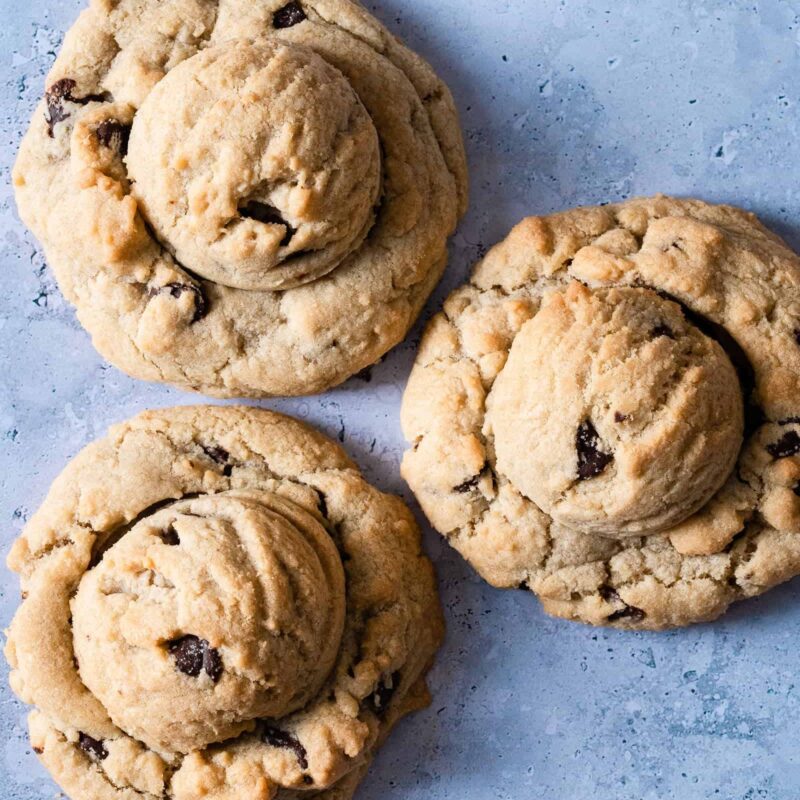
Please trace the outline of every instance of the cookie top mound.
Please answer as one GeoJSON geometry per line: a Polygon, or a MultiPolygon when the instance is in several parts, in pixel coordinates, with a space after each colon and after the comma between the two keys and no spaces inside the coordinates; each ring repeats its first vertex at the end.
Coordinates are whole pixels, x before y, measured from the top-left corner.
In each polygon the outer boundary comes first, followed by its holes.
{"type": "Polygon", "coordinates": [[[759,593],[800,572],[800,258],[750,214],[734,208],[660,196],[524,220],[476,266],[469,283],[452,294],[427,329],[403,402],[403,431],[413,446],[403,459],[403,473],[433,525],[495,586],[531,588],[550,613],[595,624],[645,628],[678,626],[716,617],[733,601],[759,593]]]}
{"type": "Polygon", "coordinates": [[[146,413],[112,429],[108,437],[89,446],[65,469],[11,551],[8,563],[22,577],[23,601],[11,625],[6,649],[14,692],[37,709],[30,716],[32,746],[67,794],[75,800],[139,798],[253,797],[268,800],[281,791],[312,790],[320,797],[349,797],[378,744],[401,715],[425,703],[424,675],[442,636],[442,623],[431,566],[420,551],[419,532],[403,503],[368,486],[338,446],[298,422],[265,410],[200,406],[146,413]]]}
{"type": "Polygon", "coordinates": [[[240,289],[283,289],[309,282],[329,272],[360,246],[373,224],[381,188],[381,159],[377,134],[371,118],[344,76],[312,51],[273,40],[260,44],[223,45],[206,49],[171,70],[152,90],[133,119],[126,161],[134,199],[160,239],[182,264],[188,264],[203,278],[240,289]]]}
{"type": "Polygon", "coordinates": [[[487,426],[494,432],[497,469],[556,521],[580,531],[618,537],[659,531],[685,519],[709,500],[727,479],[742,444],[743,403],[736,371],[721,346],[686,321],[679,307],[649,290],[629,288],[592,291],[575,282],[565,291],[548,295],[538,313],[518,333],[487,402],[487,426]]]}
{"type": "Polygon", "coordinates": [[[200,0],[92,3],[68,33],[20,151],[13,177],[20,215],[42,243],[61,287],[102,354],[129,374],[219,396],[258,396],[314,393],[334,385],[374,362],[403,338],[444,269],[447,238],[466,206],[466,164],[451,94],[426,63],[409,51],[353,0],[313,0],[285,3],[266,0],[234,5],[200,0]]]}
{"type": "Polygon", "coordinates": [[[270,493],[224,492],[177,502],[138,521],[82,579],[72,605],[74,647],[82,680],[120,727],[155,750],[175,750],[185,753],[239,734],[253,718],[282,717],[300,708],[321,688],[338,652],[345,611],[343,570],[335,544],[320,520],[290,501],[270,493]]]}

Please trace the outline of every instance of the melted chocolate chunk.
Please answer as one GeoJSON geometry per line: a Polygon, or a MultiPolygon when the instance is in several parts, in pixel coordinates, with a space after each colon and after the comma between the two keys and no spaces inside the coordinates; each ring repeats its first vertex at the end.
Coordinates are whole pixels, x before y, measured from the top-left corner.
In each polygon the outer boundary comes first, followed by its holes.
{"type": "Polygon", "coordinates": [[[101,761],[108,757],[108,752],[102,741],[93,738],[82,732],[79,732],[78,744],[79,748],[89,755],[93,760],[101,761]]]}
{"type": "Polygon", "coordinates": [[[217,464],[223,465],[223,475],[229,477],[232,472],[232,465],[229,463],[230,455],[227,450],[219,446],[207,446],[201,445],[201,448],[208,457],[217,464]]]}
{"type": "Polygon", "coordinates": [[[176,546],[180,544],[180,540],[179,535],[173,526],[171,524],[166,530],[160,533],[161,540],[166,544],[172,546],[176,546]]]}
{"type": "Polygon", "coordinates": [[[89,95],[82,97],[76,97],[72,93],[77,84],[72,78],[62,78],[51,85],[45,92],[45,99],[46,109],[45,118],[48,128],[48,134],[50,138],[54,138],[54,126],[68,118],[71,114],[63,108],[65,101],[84,105],[92,101],[102,101],[107,98],[102,95],[89,95]]]}
{"type": "Polygon", "coordinates": [[[291,27],[305,20],[306,15],[300,3],[295,0],[276,11],[273,16],[273,26],[277,29],[281,29],[291,27]]]}
{"type": "Polygon", "coordinates": [[[48,134],[52,139],[54,136],[54,126],[68,117],[69,113],[63,108],[63,100],[72,100],[72,90],[76,87],[76,82],[71,79],[65,78],[55,82],[49,87],[45,94],[46,111],[45,118],[48,128],[48,134]]]}
{"type": "Polygon", "coordinates": [[[304,770],[308,768],[307,752],[305,748],[295,736],[288,732],[266,724],[262,731],[262,740],[267,744],[273,747],[291,750],[297,758],[300,768],[304,770]]]}
{"type": "Polygon", "coordinates": [[[192,292],[195,306],[195,311],[191,321],[191,325],[204,317],[208,310],[206,300],[200,288],[194,285],[174,282],[165,285],[159,289],[155,289],[151,290],[151,294],[157,294],[163,291],[167,291],[172,298],[180,298],[184,292],[192,292]]]}
{"type": "Polygon", "coordinates": [[[98,141],[105,146],[116,151],[123,156],[127,154],[130,131],[130,126],[124,124],[117,120],[105,120],[96,128],[96,134],[98,141]]]}
{"type": "Polygon", "coordinates": [[[239,212],[242,217],[251,218],[259,222],[266,224],[274,224],[283,226],[286,230],[280,244],[285,247],[290,243],[296,231],[289,223],[285,221],[278,210],[273,206],[255,200],[251,200],[244,206],[239,208],[239,212]]]}
{"type": "Polygon", "coordinates": [[[602,473],[613,460],[613,455],[600,450],[600,443],[598,434],[591,420],[585,420],[578,428],[576,435],[576,448],[578,456],[578,480],[585,480],[590,479],[602,473]]]}
{"type": "Polygon", "coordinates": [[[651,330],[651,335],[653,338],[666,337],[674,340],[674,333],[668,325],[664,324],[660,324],[651,330]]]}
{"type": "Polygon", "coordinates": [[[222,675],[223,669],[222,660],[218,651],[210,646],[208,641],[190,634],[168,643],[168,648],[175,661],[176,666],[178,670],[192,677],[198,677],[203,670],[215,684],[222,675]]]}
{"type": "Polygon", "coordinates": [[[399,673],[395,671],[392,675],[381,678],[375,688],[372,694],[366,697],[364,702],[371,711],[379,716],[383,716],[386,712],[391,701],[393,695],[399,683],[399,673]]]}
{"type": "Polygon", "coordinates": [[[222,447],[214,445],[216,446],[201,446],[202,450],[210,459],[219,464],[223,464],[227,463],[229,459],[229,452],[222,447]]]}
{"type": "Polygon", "coordinates": [[[792,430],[787,432],[776,442],[767,446],[766,448],[769,454],[775,459],[779,459],[795,455],[800,453],[800,436],[796,431],[792,430]]]}
{"type": "Polygon", "coordinates": [[[614,412],[614,418],[615,422],[620,423],[627,421],[629,418],[629,416],[620,412],[614,412]]]}
{"type": "Polygon", "coordinates": [[[607,617],[607,621],[612,622],[620,620],[627,619],[633,622],[638,622],[643,620],[646,615],[643,610],[635,607],[626,605],[623,609],[614,612],[607,617]]]}
{"type": "Polygon", "coordinates": [[[41,755],[44,751],[45,750],[41,747],[35,746],[32,747],[34,753],[41,755]]]}
{"type": "Polygon", "coordinates": [[[609,602],[617,601],[622,602],[620,597],[616,590],[611,587],[607,585],[604,585],[599,588],[598,592],[601,598],[609,602]]]}

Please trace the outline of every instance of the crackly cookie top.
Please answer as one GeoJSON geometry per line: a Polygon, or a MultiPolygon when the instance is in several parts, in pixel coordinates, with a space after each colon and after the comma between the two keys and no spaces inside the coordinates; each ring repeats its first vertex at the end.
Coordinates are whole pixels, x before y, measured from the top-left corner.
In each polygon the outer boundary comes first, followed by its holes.
{"type": "Polygon", "coordinates": [[[686,321],[679,306],[646,289],[626,288],[592,291],[575,282],[567,290],[546,296],[538,313],[520,329],[487,401],[486,428],[494,435],[497,467],[522,493],[560,523],[581,531],[616,537],[656,532],[682,521],[705,504],[727,479],[742,444],[743,418],[742,398],[736,371],[721,346],[686,321]]]}
{"type": "Polygon", "coordinates": [[[133,119],[126,162],[135,200],[157,234],[180,263],[189,264],[199,276],[222,284],[245,289],[282,289],[325,275],[360,245],[373,222],[381,184],[379,143],[373,122],[345,77],[311,50],[273,41],[260,44],[223,45],[206,49],[169,72],[150,93],[133,119]]]}
{"type": "Polygon", "coordinates": [[[42,242],[60,285],[103,355],[131,374],[225,397],[309,393],[333,386],[377,359],[404,336],[444,268],[447,240],[466,204],[466,169],[456,113],[448,90],[426,65],[352,0],[310,0],[303,2],[208,0],[96,0],[67,33],[13,170],[20,215],[42,242]]]}
{"type": "Polygon", "coordinates": [[[714,618],[736,599],[754,595],[800,572],[797,540],[800,533],[800,259],[751,215],[734,208],[660,196],[524,220],[476,266],[469,284],[453,292],[427,330],[403,400],[403,428],[413,448],[404,455],[403,472],[433,525],[495,586],[531,588],[550,613],[595,624],[660,628],[714,618]]]}
{"type": "Polygon", "coordinates": [[[148,412],[112,429],[108,437],[87,447],[63,472],[13,548],[8,563],[21,577],[24,598],[10,628],[6,651],[15,693],[36,708],[30,719],[32,746],[67,794],[75,800],[234,798],[244,796],[268,800],[281,790],[312,790],[320,797],[349,797],[380,739],[401,715],[425,703],[424,674],[441,638],[441,619],[431,567],[420,551],[418,530],[403,503],[368,486],[338,446],[292,419],[256,409],[197,407],[148,412]]]}
{"type": "Polygon", "coordinates": [[[303,706],[321,687],[337,655],[344,618],[344,576],[337,549],[321,522],[297,505],[272,493],[225,492],[177,502],[142,519],[104,554],[99,564],[84,574],[72,605],[74,647],[82,682],[101,702],[117,725],[153,749],[188,752],[240,734],[256,718],[281,717],[303,706]]]}

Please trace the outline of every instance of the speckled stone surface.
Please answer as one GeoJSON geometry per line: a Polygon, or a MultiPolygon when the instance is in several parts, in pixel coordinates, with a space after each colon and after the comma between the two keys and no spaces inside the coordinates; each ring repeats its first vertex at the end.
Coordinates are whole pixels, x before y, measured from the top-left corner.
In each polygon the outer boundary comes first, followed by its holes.
{"type": "MultiPolygon", "coordinates": [[[[755,211],[796,247],[800,246],[800,3],[679,0],[604,3],[597,0],[498,0],[483,4],[458,0],[379,0],[374,12],[433,63],[455,92],[466,134],[473,178],[471,211],[453,242],[451,268],[424,315],[429,316],[482,252],[525,215],[659,191],[740,204],[755,211]]],[[[437,564],[450,632],[433,674],[434,705],[404,722],[385,746],[358,795],[359,800],[515,800],[796,799],[800,794],[800,583],[788,584],[734,610],[714,624],[663,634],[629,634],[596,630],[544,617],[531,594],[491,590],[436,535],[426,532],[427,548],[437,564]]],[[[145,408],[200,400],[167,388],[135,382],[101,361],[61,296],[32,238],[17,221],[8,174],[21,136],[63,32],[83,5],[82,0],[0,0],[0,372],[0,544],[5,551],[68,458],[112,423],[145,408]]],[[[399,402],[420,329],[418,325],[406,343],[373,369],[370,382],[357,379],[322,397],[269,404],[307,419],[339,439],[382,489],[408,494],[397,473],[403,444],[398,421],[399,402]]],[[[0,793],[8,800],[44,800],[58,792],[30,751],[24,729],[24,708],[12,698],[2,666],[0,793]]],[[[17,603],[16,579],[5,571],[0,582],[0,619],[6,625],[17,603]]]]}

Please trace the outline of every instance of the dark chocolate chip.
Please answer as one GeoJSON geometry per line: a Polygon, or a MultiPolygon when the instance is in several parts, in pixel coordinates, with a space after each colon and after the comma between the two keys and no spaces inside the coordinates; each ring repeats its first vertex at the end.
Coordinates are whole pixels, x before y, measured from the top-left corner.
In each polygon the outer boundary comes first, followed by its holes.
{"type": "Polygon", "coordinates": [[[629,416],[618,411],[614,413],[614,418],[615,422],[620,423],[627,421],[629,418],[629,416]]]}
{"type": "Polygon", "coordinates": [[[203,669],[214,683],[218,682],[223,672],[223,668],[222,659],[218,651],[214,648],[207,646],[203,655],[203,669]]]}
{"type": "Polygon", "coordinates": [[[220,465],[223,465],[223,475],[229,477],[232,473],[233,466],[229,463],[230,455],[227,450],[219,446],[205,446],[201,445],[201,449],[211,460],[220,465]]]}
{"type": "Polygon", "coordinates": [[[94,760],[101,761],[108,757],[108,752],[102,741],[93,738],[82,732],[79,731],[78,746],[94,760]]]}
{"type": "Polygon", "coordinates": [[[281,29],[291,27],[305,20],[306,15],[300,3],[294,0],[275,12],[273,16],[273,26],[277,29],[281,29]]]}
{"type": "Polygon", "coordinates": [[[45,118],[48,128],[48,134],[52,139],[54,136],[54,126],[68,117],[69,113],[63,108],[63,100],[72,100],[72,91],[76,85],[75,81],[67,77],[56,82],[49,87],[45,94],[46,111],[45,118]]]}
{"type": "Polygon", "coordinates": [[[646,615],[643,610],[635,607],[626,605],[623,609],[614,612],[607,617],[607,621],[612,622],[625,619],[635,622],[642,621],[646,615]]]}
{"type": "Polygon", "coordinates": [[[180,540],[179,535],[173,526],[171,524],[166,530],[161,532],[160,535],[161,540],[166,544],[172,546],[176,546],[180,544],[180,540]]]}
{"type": "Polygon", "coordinates": [[[45,99],[46,109],[45,118],[48,128],[48,134],[52,139],[54,135],[54,126],[58,123],[63,121],[69,117],[69,112],[64,109],[64,102],[66,101],[84,105],[92,101],[103,101],[107,97],[103,95],[89,95],[82,97],[76,97],[72,93],[77,84],[73,79],[63,78],[52,84],[45,92],[45,99]]]}
{"type": "Polygon", "coordinates": [[[44,749],[40,747],[34,746],[32,748],[34,753],[41,755],[44,751],[44,749]]]}
{"type": "Polygon", "coordinates": [[[308,768],[307,752],[305,748],[295,736],[288,732],[266,724],[262,730],[262,740],[267,744],[273,747],[291,750],[297,758],[300,768],[304,770],[308,768]]]}
{"type": "Polygon", "coordinates": [[[799,483],[794,487],[793,491],[796,495],[800,497],[800,483],[799,483]]]}
{"type": "Polygon", "coordinates": [[[217,650],[211,647],[207,641],[196,636],[190,634],[172,641],[168,645],[169,652],[174,658],[176,667],[182,672],[192,677],[198,677],[203,670],[216,683],[222,675],[223,669],[221,656],[217,650]]]}
{"type": "Polygon", "coordinates": [[[216,445],[210,446],[201,445],[201,448],[208,457],[216,463],[221,465],[227,463],[230,457],[228,451],[221,447],[216,445]]]}
{"type": "Polygon", "coordinates": [[[312,785],[314,781],[313,780],[312,776],[306,774],[302,776],[302,780],[305,785],[312,785]]]}
{"type": "Polygon", "coordinates": [[[662,323],[656,326],[651,332],[652,338],[666,337],[674,340],[674,333],[671,328],[667,325],[662,323]]]}
{"type": "Polygon", "coordinates": [[[519,583],[517,587],[520,590],[524,590],[522,591],[528,590],[528,586],[527,582],[523,581],[519,583]]]}
{"type": "Polygon", "coordinates": [[[598,434],[591,420],[584,420],[577,429],[576,438],[576,446],[578,458],[578,480],[590,479],[602,473],[613,460],[613,455],[600,450],[600,443],[598,434]]]}
{"type": "Polygon", "coordinates": [[[794,331],[794,337],[799,346],[800,344],[800,328],[795,328],[794,331]]]}
{"type": "Polygon", "coordinates": [[[800,436],[796,431],[792,430],[787,432],[776,442],[767,446],[766,448],[769,454],[775,459],[779,459],[795,455],[800,453],[800,436]]]}
{"type": "Polygon", "coordinates": [[[395,672],[390,676],[385,676],[380,679],[374,690],[365,700],[367,707],[379,716],[383,716],[386,712],[399,682],[399,673],[395,672]]]}
{"type": "Polygon", "coordinates": [[[101,144],[116,151],[123,156],[127,154],[130,131],[130,126],[123,123],[117,120],[105,120],[96,128],[96,135],[101,144]]]}
{"type": "Polygon", "coordinates": [[[151,295],[157,294],[163,291],[167,291],[172,297],[177,299],[185,292],[192,292],[194,299],[195,311],[191,320],[192,324],[198,321],[204,317],[208,311],[207,302],[203,293],[199,287],[191,284],[186,284],[174,282],[166,285],[160,288],[151,290],[151,295]]]}
{"type": "Polygon", "coordinates": [[[615,601],[622,602],[620,597],[616,590],[611,587],[607,585],[604,585],[599,588],[598,592],[601,598],[609,602],[613,602],[615,601]]]}
{"type": "Polygon", "coordinates": [[[254,219],[259,222],[266,224],[274,224],[283,226],[286,230],[280,244],[285,247],[289,244],[296,231],[290,224],[283,219],[278,209],[270,205],[255,200],[251,200],[244,206],[239,209],[239,214],[244,217],[254,219]]]}
{"type": "Polygon", "coordinates": [[[218,445],[214,445],[207,447],[201,444],[200,447],[205,454],[216,464],[223,465],[222,473],[226,478],[230,477],[233,471],[233,467],[229,462],[231,455],[225,448],[218,445]]]}

